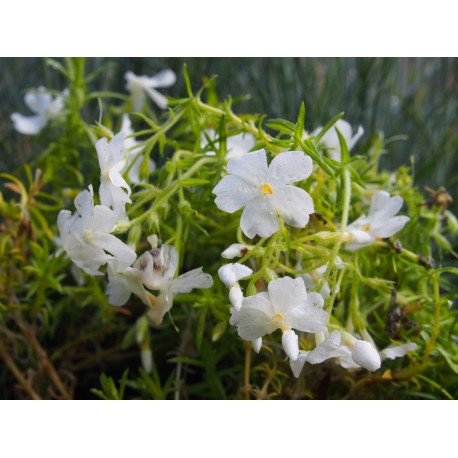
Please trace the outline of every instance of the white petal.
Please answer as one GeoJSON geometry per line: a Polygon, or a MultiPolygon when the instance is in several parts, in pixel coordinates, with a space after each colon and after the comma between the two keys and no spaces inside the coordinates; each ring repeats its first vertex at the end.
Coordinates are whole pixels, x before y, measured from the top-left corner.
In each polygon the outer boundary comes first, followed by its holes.
{"type": "Polygon", "coordinates": [[[253,350],[257,353],[259,353],[261,349],[262,345],[262,338],[259,338],[252,341],[253,350]]]}
{"type": "Polygon", "coordinates": [[[151,349],[142,349],[141,352],[141,359],[142,365],[145,371],[149,374],[152,372],[153,361],[151,349]]]}
{"type": "Polygon", "coordinates": [[[111,234],[97,233],[93,233],[93,244],[107,251],[119,260],[120,264],[126,267],[131,266],[134,262],[136,258],[136,254],[131,248],[116,237],[111,234]]]}
{"type": "Polygon", "coordinates": [[[314,213],[314,207],[312,199],[308,193],[302,189],[294,186],[283,185],[275,188],[271,197],[271,202],[274,207],[280,214],[288,225],[295,227],[305,227],[309,220],[309,214],[314,213]]]}
{"type": "Polygon", "coordinates": [[[303,306],[297,307],[290,312],[288,323],[292,328],[306,332],[314,332],[312,333],[322,332],[325,328],[328,318],[328,314],[323,309],[324,302],[323,298],[320,294],[312,292],[307,295],[307,306],[303,306]]]}
{"type": "Polygon", "coordinates": [[[370,371],[375,371],[381,367],[381,360],[380,356],[378,352],[371,343],[362,340],[358,340],[352,352],[352,358],[355,363],[364,368],[370,371]]]}
{"type": "Polygon", "coordinates": [[[296,378],[299,378],[301,372],[304,366],[308,356],[309,352],[307,351],[300,350],[299,353],[298,357],[295,361],[290,359],[290,365],[293,373],[296,378]]]}
{"type": "Polygon", "coordinates": [[[222,252],[221,256],[226,259],[232,259],[235,257],[241,257],[245,255],[249,250],[247,246],[242,244],[232,244],[232,245],[222,252]]]}
{"type": "Polygon", "coordinates": [[[332,352],[336,350],[340,346],[341,342],[341,334],[337,331],[333,331],[325,340],[312,351],[307,355],[307,361],[312,364],[318,364],[332,357],[332,352]]]}
{"type": "Polygon", "coordinates": [[[255,296],[246,297],[243,301],[242,308],[238,311],[233,308],[231,310],[230,324],[237,326],[239,336],[245,340],[251,341],[259,338],[274,331],[277,327],[272,321],[272,307],[268,299],[263,294],[258,294],[255,296]]]}
{"type": "Polygon", "coordinates": [[[174,71],[170,69],[166,69],[149,78],[149,84],[153,87],[169,87],[176,83],[176,75],[174,71]]]}
{"type": "Polygon", "coordinates": [[[241,157],[248,153],[255,145],[256,141],[254,136],[250,134],[246,133],[242,133],[234,136],[228,137],[226,141],[227,145],[227,150],[226,159],[229,160],[234,158],[241,157]]]}
{"type": "Polygon", "coordinates": [[[248,202],[241,216],[240,226],[243,232],[247,237],[252,238],[256,235],[258,235],[265,238],[270,236],[279,230],[279,222],[275,210],[267,197],[262,196],[248,202]]]}
{"type": "Polygon", "coordinates": [[[117,187],[121,187],[125,189],[126,189],[128,195],[132,194],[131,193],[131,190],[129,186],[122,176],[115,168],[111,168],[109,172],[109,177],[112,184],[117,187]]]}
{"type": "Polygon", "coordinates": [[[245,206],[249,201],[255,198],[258,194],[257,189],[252,185],[233,175],[228,175],[223,178],[213,190],[212,192],[217,195],[215,203],[220,210],[230,213],[234,212],[245,206]]]}
{"type": "Polygon", "coordinates": [[[231,303],[236,310],[240,310],[242,306],[243,298],[244,298],[243,293],[240,287],[238,286],[233,286],[230,288],[229,295],[229,299],[231,303]]]}
{"type": "Polygon", "coordinates": [[[304,283],[301,277],[294,279],[290,277],[284,277],[277,279],[271,280],[268,285],[269,298],[274,308],[276,313],[287,314],[297,307],[305,307],[307,298],[307,295],[304,283]]]}
{"type": "Polygon", "coordinates": [[[408,352],[412,352],[418,350],[418,345],[415,343],[406,343],[408,344],[398,345],[392,344],[380,352],[381,359],[392,359],[399,358],[405,356],[408,352]]]}
{"type": "Polygon", "coordinates": [[[170,310],[173,304],[173,294],[169,293],[163,293],[156,297],[152,296],[154,295],[149,295],[149,301],[150,301],[147,314],[150,319],[156,324],[158,325],[162,323],[164,315],[170,310]]]}
{"type": "Polygon", "coordinates": [[[90,230],[109,233],[113,230],[117,219],[115,214],[112,210],[105,206],[97,205],[93,207],[92,218],[89,223],[85,226],[90,230]]]}
{"type": "Polygon", "coordinates": [[[394,235],[404,228],[404,227],[410,220],[410,218],[406,216],[397,216],[390,218],[386,221],[384,225],[376,226],[372,227],[370,232],[376,237],[384,238],[393,236],[394,235]]]}
{"type": "Polygon", "coordinates": [[[25,103],[34,113],[39,114],[44,113],[51,104],[52,100],[51,96],[44,87],[40,87],[37,91],[31,91],[27,92],[24,98],[25,103]]]}
{"type": "Polygon", "coordinates": [[[347,141],[347,145],[350,152],[351,151],[360,138],[364,135],[364,128],[361,126],[359,126],[357,132],[352,138],[347,141]]]}
{"type": "Polygon", "coordinates": [[[276,182],[283,184],[288,184],[304,180],[310,176],[313,168],[313,164],[310,157],[299,151],[288,151],[276,155],[269,166],[268,181],[274,180],[276,182]]]}
{"type": "Polygon", "coordinates": [[[268,170],[266,154],[263,148],[257,151],[249,153],[239,158],[235,158],[230,160],[227,165],[227,172],[240,178],[247,183],[256,187],[260,186],[267,176],[268,170]]]}
{"type": "Polygon", "coordinates": [[[205,289],[211,287],[213,284],[213,278],[208,274],[203,272],[201,267],[200,267],[179,276],[179,277],[172,281],[171,289],[173,293],[186,293],[190,292],[193,288],[205,289]]]}
{"type": "Polygon", "coordinates": [[[289,330],[282,333],[282,345],[285,352],[290,359],[294,361],[298,358],[299,354],[299,350],[298,337],[293,330],[289,330]]]}
{"type": "Polygon", "coordinates": [[[228,287],[235,285],[239,280],[249,276],[253,273],[253,270],[246,266],[242,264],[238,263],[229,263],[219,268],[218,274],[222,282],[228,287]]]}
{"type": "Polygon", "coordinates": [[[118,306],[122,306],[127,302],[130,297],[132,292],[128,285],[128,282],[120,275],[115,273],[109,266],[108,270],[108,274],[109,282],[107,286],[106,291],[109,299],[108,300],[111,305],[118,306]]]}
{"type": "Polygon", "coordinates": [[[151,88],[145,88],[145,90],[150,97],[157,105],[160,109],[166,109],[168,105],[168,99],[162,94],[155,89],[151,88]]]}
{"type": "Polygon", "coordinates": [[[84,190],[77,195],[74,201],[75,206],[85,225],[87,224],[89,219],[92,215],[93,207],[94,209],[93,198],[93,194],[91,190],[84,190]]]}
{"type": "Polygon", "coordinates": [[[390,194],[387,192],[382,190],[374,193],[371,202],[370,210],[369,214],[371,215],[386,208],[390,199],[390,194]]]}
{"type": "Polygon", "coordinates": [[[39,133],[43,127],[47,124],[47,120],[40,115],[34,116],[24,116],[18,113],[12,113],[11,118],[14,124],[14,128],[19,132],[25,135],[35,135],[39,133]]]}

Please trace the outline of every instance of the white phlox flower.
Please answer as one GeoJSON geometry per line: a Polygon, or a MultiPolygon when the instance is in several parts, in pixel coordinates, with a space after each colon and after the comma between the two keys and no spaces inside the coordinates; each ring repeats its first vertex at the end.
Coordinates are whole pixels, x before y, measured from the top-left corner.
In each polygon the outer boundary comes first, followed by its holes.
{"type": "Polygon", "coordinates": [[[92,185],[88,189],[78,194],[74,201],[76,209],[74,214],[67,210],[61,210],[58,216],[58,225],[63,248],[75,264],[89,274],[94,275],[102,275],[99,268],[114,257],[124,269],[132,264],[136,258],[135,252],[115,236],[111,234],[118,220],[117,214],[106,206],[98,205],[94,206],[92,185]]]}
{"type": "MultiPolygon", "coordinates": [[[[340,131],[346,142],[349,151],[351,151],[354,146],[364,133],[363,127],[359,126],[355,135],[353,134],[351,125],[346,121],[340,118],[325,134],[320,140],[320,143],[326,148],[330,158],[336,161],[341,161],[341,154],[339,138],[337,133],[336,128],[340,131]]],[[[322,127],[317,127],[309,136],[317,136],[322,129],[322,127]]]]}
{"type": "Polygon", "coordinates": [[[36,90],[27,92],[24,98],[24,102],[35,115],[31,116],[27,116],[17,113],[11,114],[11,119],[14,124],[14,128],[20,133],[28,135],[36,135],[52,120],[59,116],[63,110],[65,105],[65,97],[69,94],[67,90],[57,95],[54,99],[45,87],[40,87],[36,90]]]}
{"type": "Polygon", "coordinates": [[[379,369],[384,359],[393,359],[405,356],[409,352],[416,351],[418,347],[416,343],[410,343],[399,345],[392,344],[380,352],[376,348],[371,342],[357,339],[347,336],[343,339],[340,332],[334,331],[312,351],[305,351],[301,350],[297,359],[290,362],[293,373],[298,378],[305,363],[318,364],[328,359],[335,358],[340,365],[346,369],[359,369],[364,368],[370,371],[375,371],[379,369]]]}
{"type": "Polygon", "coordinates": [[[249,247],[245,245],[241,244],[232,244],[225,250],[221,253],[221,256],[226,259],[232,259],[236,257],[241,257],[245,255],[249,250],[249,247]]]}
{"type": "Polygon", "coordinates": [[[400,196],[396,196],[390,197],[389,193],[385,191],[377,191],[373,196],[368,217],[364,214],[348,226],[344,235],[344,240],[346,243],[345,248],[351,251],[354,251],[373,243],[378,239],[390,237],[394,235],[402,229],[403,229],[410,219],[408,216],[395,216],[400,210],[404,201],[400,196]]]}
{"type": "Polygon", "coordinates": [[[252,269],[239,263],[231,263],[223,266],[219,268],[218,273],[221,280],[229,290],[229,298],[231,303],[237,311],[241,309],[243,298],[243,293],[238,282],[241,279],[245,278],[249,276],[253,273],[252,269]]]}
{"type": "MultiPolygon", "coordinates": [[[[228,160],[241,157],[245,155],[255,146],[256,142],[255,137],[251,134],[243,132],[238,134],[226,137],[226,147],[227,151],[226,156],[226,160],[228,160]]],[[[205,148],[208,143],[207,136],[212,142],[216,149],[219,149],[219,141],[215,141],[218,137],[217,132],[213,129],[209,128],[201,133],[201,148],[205,148]]],[[[206,153],[208,155],[215,155],[214,150],[206,153]]]]}
{"type": "Polygon", "coordinates": [[[280,229],[277,211],[288,225],[295,227],[305,227],[309,220],[309,214],[314,212],[313,200],[308,193],[302,189],[290,184],[305,179],[312,173],[312,160],[301,151],[290,151],[277,154],[268,167],[265,150],[261,149],[238,158],[232,159],[227,164],[228,175],[223,178],[213,190],[216,195],[215,203],[221,211],[232,213],[244,207],[240,224],[242,230],[247,237],[252,238],[256,235],[263,237],[269,237],[280,229]]]}
{"type": "Polygon", "coordinates": [[[166,109],[168,105],[168,101],[166,97],[155,89],[158,88],[163,88],[172,86],[176,81],[176,74],[170,69],[166,69],[151,77],[145,76],[138,76],[129,70],[125,75],[126,82],[126,89],[130,91],[133,104],[133,111],[141,111],[145,100],[145,93],[162,109],[166,109]]]}
{"type": "Polygon", "coordinates": [[[124,146],[125,134],[122,131],[112,138],[110,142],[105,138],[99,139],[96,143],[96,147],[101,174],[101,182],[99,190],[100,200],[102,205],[112,208],[121,217],[125,217],[125,203],[131,203],[130,195],[132,191],[120,172],[126,167],[126,154],[124,146]]]}
{"type": "Polygon", "coordinates": [[[159,324],[161,323],[165,314],[169,311],[173,304],[174,295],[188,293],[194,288],[205,289],[213,286],[213,278],[209,274],[202,272],[202,267],[194,269],[175,278],[174,278],[178,265],[179,258],[176,250],[173,246],[163,245],[145,253],[138,260],[137,266],[142,272],[142,283],[148,288],[154,290],[159,290],[159,295],[153,303],[149,305],[148,315],[154,323],[159,324]]]}
{"type": "MultiPolygon", "coordinates": [[[[122,123],[120,133],[125,134],[124,147],[127,153],[127,160],[125,166],[120,171],[122,175],[132,163],[133,163],[128,172],[128,177],[131,184],[136,184],[142,182],[140,179],[140,169],[142,162],[142,157],[137,157],[141,150],[142,149],[141,142],[136,141],[136,138],[130,137],[134,132],[132,128],[130,119],[127,113],[125,113],[122,118],[122,123]]],[[[156,168],[155,162],[151,159],[148,160],[149,168],[149,172],[153,172],[156,168]]]]}
{"type": "Polygon", "coordinates": [[[236,326],[239,336],[244,340],[257,342],[260,347],[262,337],[273,332],[279,328],[282,332],[282,345],[285,352],[291,360],[297,359],[299,355],[298,335],[293,330],[315,333],[323,331],[329,315],[323,310],[324,300],[318,293],[307,293],[303,280],[299,278],[293,279],[288,276],[268,282],[268,292],[263,292],[244,298],[241,310],[231,309],[230,323],[236,326]]]}

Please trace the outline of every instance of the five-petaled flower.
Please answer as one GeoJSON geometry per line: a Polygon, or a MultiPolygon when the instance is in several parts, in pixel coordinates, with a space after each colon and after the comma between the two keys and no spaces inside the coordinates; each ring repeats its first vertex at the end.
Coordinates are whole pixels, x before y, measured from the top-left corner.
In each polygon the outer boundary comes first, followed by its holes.
{"type": "Polygon", "coordinates": [[[17,113],[11,114],[11,118],[17,131],[23,134],[30,135],[36,135],[52,120],[59,116],[63,110],[65,105],[65,98],[67,95],[67,90],[53,98],[46,88],[41,86],[36,90],[27,92],[24,98],[25,103],[35,115],[31,116],[27,116],[17,113]]]}
{"type": "MultiPolygon", "coordinates": [[[[341,161],[341,152],[339,139],[336,128],[340,131],[346,142],[349,151],[351,150],[364,133],[363,127],[359,126],[355,135],[353,135],[351,125],[346,121],[340,118],[325,134],[320,140],[320,143],[325,147],[330,158],[336,161],[341,161]]],[[[317,136],[322,129],[322,127],[317,127],[309,136],[317,136]]]]}
{"type": "Polygon", "coordinates": [[[133,111],[141,111],[145,98],[145,93],[157,104],[159,108],[164,109],[168,107],[168,99],[155,89],[158,88],[171,87],[176,81],[176,75],[172,70],[166,69],[151,77],[145,76],[138,76],[130,71],[125,74],[126,82],[127,80],[126,88],[131,92],[133,107],[133,111]]]}
{"type": "Polygon", "coordinates": [[[88,190],[83,191],[76,196],[75,201],[76,212],[72,214],[67,210],[61,210],[58,216],[58,225],[63,248],[75,264],[89,274],[94,275],[102,275],[99,268],[115,257],[122,268],[126,268],[134,262],[136,258],[135,252],[111,233],[114,229],[118,217],[116,213],[104,205],[94,205],[92,185],[88,190]]]}
{"type": "Polygon", "coordinates": [[[298,335],[292,330],[315,333],[323,331],[329,315],[323,310],[324,301],[321,295],[313,292],[307,293],[303,280],[299,278],[293,279],[289,277],[285,277],[268,282],[268,292],[263,292],[244,298],[241,310],[231,309],[230,324],[237,326],[238,333],[241,338],[248,341],[259,341],[264,335],[272,333],[279,328],[282,332],[282,344],[286,354],[292,360],[296,360],[299,354],[298,335]]]}
{"type": "Polygon", "coordinates": [[[231,213],[245,207],[241,217],[240,227],[247,237],[252,238],[257,234],[263,237],[268,237],[279,230],[277,211],[288,225],[295,227],[303,227],[309,222],[309,214],[314,212],[313,200],[308,193],[300,188],[289,184],[306,179],[312,173],[312,160],[301,151],[289,151],[278,154],[268,167],[265,150],[261,149],[238,158],[232,159],[227,164],[228,175],[223,178],[212,191],[217,195],[215,202],[220,210],[231,213]]]}
{"type": "Polygon", "coordinates": [[[351,251],[354,251],[371,244],[375,242],[377,238],[384,238],[391,237],[402,229],[409,222],[410,218],[406,216],[395,216],[399,211],[403,204],[403,199],[399,196],[390,197],[389,193],[385,191],[378,191],[373,196],[368,217],[364,215],[361,216],[347,227],[344,236],[344,240],[346,243],[345,248],[351,251]]]}

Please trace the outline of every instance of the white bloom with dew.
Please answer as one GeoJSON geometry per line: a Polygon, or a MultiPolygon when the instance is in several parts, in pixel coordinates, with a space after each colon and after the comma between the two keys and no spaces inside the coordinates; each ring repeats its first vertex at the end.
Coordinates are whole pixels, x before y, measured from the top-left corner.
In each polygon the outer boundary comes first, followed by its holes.
{"type": "Polygon", "coordinates": [[[14,124],[14,128],[20,133],[28,135],[36,135],[52,120],[59,116],[63,110],[65,105],[65,97],[69,94],[67,90],[57,95],[54,99],[45,87],[40,87],[36,90],[27,92],[24,98],[25,103],[28,107],[35,115],[31,116],[27,116],[17,113],[11,114],[11,119],[14,124]]]}
{"type": "MultiPolygon", "coordinates": [[[[243,132],[238,134],[226,137],[226,160],[228,160],[241,157],[245,155],[255,146],[256,142],[255,137],[251,134],[243,132]]],[[[201,133],[201,148],[206,148],[209,138],[212,142],[216,149],[219,149],[219,141],[215,141],[218,137],[217,132],[213,129],[207,129],[201,133]]],[[[216,155],[215,151],[205,153],[208,155],[216,155]]]]}
{"type": "Polygon", "coordinates": [[[232,259],[236,257],[241,257],[245,255],[249,250],[249,249],[246,245],[240,244],[231,244],[227,249],[222,252],[221,256],[226,259],[232,259]]]}
{"type": "Polygon", "coordinates": [[[313,201],[307,192],[290,184],[308,178],[312,171],[312,160],[301,151],[290,151],[278,154],[268,166],[265,150],[261,149],[239,158],[231,159],[227,166],[228,175],[223,178],[213,190],[216,195],[215,203],[221,211],[232,213],[244,207],[240,224],[242,230],[247,237],[252,238],[256,235],[263,237],[269,237],[280,229],[277,211],[288,225],[295,227],[305,227],[309,220],[309,214],[314,212],[313,201]]]}
{"type": "Polygon", "coordinates": [[[239,263],[231,263],[223,266],[219,268],[218,273],[219,277],[226,287],[230,288],[229,295],[229,300],[236,310],[240,310],[244,296],[239,284],[239,280],[245,278],[249,276],[253,273],[252,269],[239,263]]]}
{"type": "Polygon", "coordinates": [[[124,179],[120,172],[126,167],[126,154],[124,146],[125,134],[122,131],[112,138],[110,142],[105,138],[99,139],[96,143],[96,147],[101,174],[101,184],[99,190],[101,204],[110,207],[122,217],[125,217],[125,203],[131,203],[130,195],[131,190],[128,184],[124,179]]]}
{"type": "MultiPolygon", "coordinates": [[[[363,127],[359,126],[355,136],[353,134],[351,125],[346,121],[340,118],[325,134],[320,140],[320,142],[327,150],[330,158],[336,161],[341,161],[341,152],[339,138],[336,129],[337,128],[345,139],[349,151],[351,151],[354,146],[364,133],[363,127]]],[[[322,127],[317,127],[309,136],[317,136],[322,129],[322,127]]]]}
{"type": "Polygon", "coordinates": [[[129,70],[125,75],[126,82],[126,89],[130,91],[133,104],[133,111],[141,111],[145,100],[145,93],[162,109],[166,109],[168,105],[168,101],[166,97],[155,89],[160,88],[169,87],[176,83],[176,74],[170,69],[166,69],[151,77],[145,76],[138,76],[129,70]]]}
{"type": "Polygon", "coordinates": [[[375,242],[377,238],[384,238],[393,236],[402,229],[411,219],[407,216],[395,216],[400,210],[404,202],[401,196],[396,196],[390,197],[389,193],[385,191],[377,191],[373,196],[368,217],[364,214],[348,226],[344,235],[345,248],[351,251],[354,251],[371,244],[375,242]]]}
{"type": "Polygon", "coordinates": [[[245,340],[254,341],[279,329],[283,332],[282,344],[287,355],[292,359],[296,359],[299,353],[299,349],[297,337],[293,330],[316,333],[324,330],[329,315],[323,310],[324,300],[318,293],[307,293],[303,280],[299,278],[293,279],[289,277],[272,280],[268,285],[268,291],[244,298],[241,310],[231,309],[230,323],[236,326],[240,337],[245,340]]]}
{"type": "Polygon", "coordinates": [[[111,233],[117,223],[118,217],[112,210],[105,206],[99,205],[94,206],[92,186],[89,186],[89,191],[82,191],[75,199],[76,212],[72,214],[67,210],[61,210],[58,216],[58,225],[63,248],[75,264],[89,274],[94,275],[103,275],[98,269],[111,259],[116,258],[122,268],[126,268],[132,264],[136,258],[135,252],[111,233]]]}
{"type": "MultiPolygon", "coordinates": [[[[124,113],[122,119],[122,123],[120,133],[125,134],[124,147],[127,153],[127,160],[125,166],[120,172],[124,174],[126,170],[130,167],[128,174],[128,177],[131,184],[137,184],[143,182],[140,178],[140,169],[143,159],[141,152],[142,148],[141,143],[131,136],[134,132],[132,128],[130,119],[127,113],[124,113]]],[[[152,172],[157,168],[155,163],[151,158],[148,160],[149,172],[152,172]]]]}

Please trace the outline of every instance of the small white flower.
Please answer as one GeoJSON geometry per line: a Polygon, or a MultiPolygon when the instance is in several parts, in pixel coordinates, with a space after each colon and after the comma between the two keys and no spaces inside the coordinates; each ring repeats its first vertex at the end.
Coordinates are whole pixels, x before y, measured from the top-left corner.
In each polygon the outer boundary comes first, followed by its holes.
{"type": "MultiPolygon", "coordinates": [[[[351,125],[346,121],[340,118],[325,134],[321,139],[320,142],[326,148],[331,159],[341,162],[341,154],[339,138],[337,133],[336,128],[340,131],[346,142],[349,152],[351,150],[364,133],[363,127],[359,126],[356,134],[353,136],[351,125]]],[[[322,127],[317,127],[309,136],[317,136],[322,129],[322,127]]]]}
{"type": "Polygon", "coordinates": [[[150,305],[148,315],[154,323],[159,324],[162,322],[164,316],[171,308],[173,304],[173,297],[178,294],[189,293],[193,288],[205,289],[213,286],[213,280],[211,276],[203,272],[201,267],[193,270],[174,278],[178,265],[178,254],[176,250],[173,246],[163,245],[159,248],[156,248],[149,252],[144,253],[138,260],[137,266],[142,272],[142,282],[147,288],[160,291],[159,295],[154,303],[150,305]]]}
{"type": "Polygon", "coordinates": [[[63,248],[75,264],[86,272],[92,275],[102,275],[99,271],[100,267],[114,257],[124,269],[130,266],[136,259],[135,252],[115,236],[111,234],[118,219],[117,215],[112,210],[105,206],[99,205],[94,206],[92,185],[88,190],[79,193],[74,202],[77,211],[72,215],[69,210],[61,210],[58,216],[58,225],[63,248]]]}
{"type": "Polygon", "coordinates": [[[307,178],[312,173],[312,160],[301,151],[291,151],[278,154],[268,167],[265,150],[261,149],[239,158],[232,159],[228,162],[227,169],[229,175],[225,176],[212,191],[217,195],[215,202],[220,210],[231,213],[245,207],[241,217],[240,227],[247,237],[252,238],[257,234],[263,237],[269,237],[279,230],[277,211],[288,225],[295,227],[303,227],[309,222],[309,214],[314,212],[313,202],[309,194],[303,190],[290,184],[307,178]]]}
{"type": "Polygon", "coordinates": [[[222,252],[221,256],[226,259],[232,259],[236,257],[241,257],[245,255],[249,250],[249,249],[246,245],[240,244],[231,244],[227,249],[222,252]]]}
{"type": "Polygon", "coordinates": [[[267,293],[263,292],[244,298],[241,310],[231,309],[230,323],[236,326],[240,337],[245,340],[254,341],[279,329],[283,332],[282,341],[283,348],[290,359],[297,359],[299,352],[298,339],[293,329],[305,332],[319,333],[324,329],[329,315],[323,310],[324,300],[318,293],[307,293],[303,280],[299,278],[294,279],[287,277],[278,279],[270,281],[267,293]]]}
{"type": "Polygon", "coordinates": [[[100,200],[102,205],[112,208],[121,217],[125,217],[125,203],[131,203],[130,195],[131,190],[128,184],[121,175],[121,171],[126,167],[126,153],[124,148],[125,134],[120,131],[109,143],[105,137],[97,141],[96,146],[99,164],[101,171],[101,184],[99,190],[100,200]]]}
{"type": "Polygon", "coordinates": [[[172,70],[166,69],[151,77],[145,76],[138,76],[130,71],[125,74],[125,77],[127,82],[126,87],[131,93],[133,104],[133,111],[141,111],[142,109],[145,98],[145,93],[157,104],[159,108],[164,109],[168,107],[168,99],[155,89],[160,88],[169,87],[176,83],[176,75],[172,70]]]}
{"type": "Polygon", "coordinates": [[[222,282],[230,289],[229,294],[229,300],[236,310],[240,310],[244,296],[239,284],[238,281],[249,276],[253,273],[253,270],[239,263],[231,263],[223,266],[218,269],[218,274],[222,282]]]}
{"type": "MultiPolygon", "coordinates": [[[[141,183],[140,176],[140,169],[143,158],[141,157],[137,157],[142,148],[141,143],[136,141],[134,137],[130,137],[134,132],[131,126],[131,122],[127,113],[125,113],[122,118],[122,123],[120,133],[125,134],[124,147],[127,152],[128,158],[125,166],[121,171],[122,175],[133,161],[133,164],[130,168],[128,175],[130,183],[133,184],[141,183]]],[[[150,158],[148,162],[149,166],[149,172],[153,172],[156,168],[155,162],[150,158]]]]}
{"type": "Polygon", "coordinates": [[[17,113],[13,113],[11,116],[15,129],[22,134],[31,135],[35,135],[52,120],[59,116],[64,108],[64,100],[68,92],[65,91],[58,95],[53,99],[51,95],[45,87],[40,87],[34,91],[27,92],[24,98],[25,103],[35,115],[33,116],[27,116],[17,113]]]}
{"type": "MultiPolygon", "coordinates": [[[[256,142],[255,137],[251,134],[242,132],[236,135],[228,136],[226,140],[226,150],[227,148],[226,159],[228,160],[241,157],[245,155],[255,146],[256,142]]],[[[215,148],[219,149],[219,141],[215,141],[218,137],[217,132],[213,129],[207,129],[201,133],[201,147],[204,148],[208,143],[207,137],[214,143],[215,148]]],[[[208,155],[216,155],[214,151],[205,153],[208,155]]]]}
{"type": "Polygon", "coordinates": [[[348,226],[344,235],[344,240],[347,242],[345,248],[351,251],[354,251],[374,243],[377,238],[382,238],[391,237],[402,229],[406,225],[410,218],[406,216],[393,216],[398,213],[402,206],[404,201],[400,196],[391,197],[386,191],[378,191],[373,196],[368,217],[364,214],[348,226]]]}

